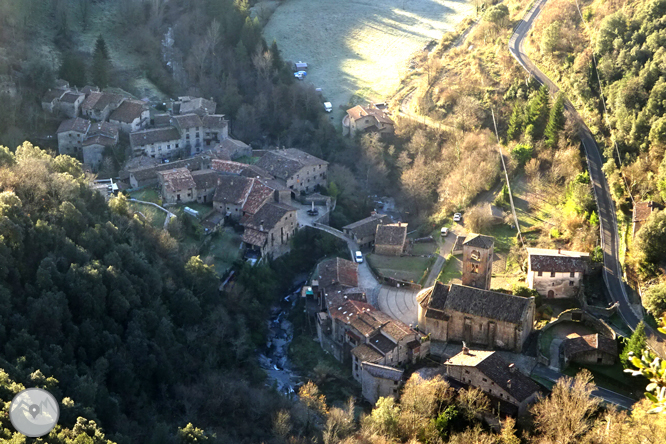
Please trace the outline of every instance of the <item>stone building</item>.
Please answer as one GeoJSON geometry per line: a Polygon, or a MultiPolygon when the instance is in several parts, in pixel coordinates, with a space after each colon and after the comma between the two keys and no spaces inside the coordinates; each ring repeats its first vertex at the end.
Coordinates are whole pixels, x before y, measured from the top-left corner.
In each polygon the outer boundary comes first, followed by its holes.
{"type": "MultiPolygon", "coordinates": [[[[209,147],[222,142],[223,141],[228,138],[228,120],[224,119],[224,115],[206,115],[202,117],[203,134],[204,146],[209,147]]],[[[249,146],[239,142],[242,144],[249,148],[249,146]]],[[[249,150],[250,154],[251,156],[251,150],[249,150]]]]}
{"type": "Polygon", "coordinates": [[[150,111],[146,105],[143,102],[135,100],[126,100],[121,103],[119,107],[110,114],[109,118],[109,122],[117,124],[122,132],[129,134],[130,133],[141,130],[147,126],[150,120],[150,111]]]}
{"type": "Polygon", "coordinates": [[[76,118],[64,120],[60,125],[57,131],[58,147],[59,154],[63,154],[75,157],[81,157],[81,149],[91,125],[90,121],[76,117],[76,118]]]}
{"type": "Polygon", "coordinates": [[[566,338],[561,346],[564,359],[565,366],[571,362],[584,365],[614,365],[618,356],[618,350],[617,343],[614,339],[606,337],[598,333],[582,336],[566,338]]]}
{"type": "Polygon", "coordinates": [[[82,144],[83,162],[87,166],[91,167],[93,171],[97,171],[103,160],[106,149],[115,147],[118,143],[119,138],[118,127],[114,124],[107,122],[93,123],[89,129],[86,138],[82,144]]]}
{"type": "Polygon", "coordinates": [[[66,93],[60,98],[58,107],[61,112],[66,116],[70,118],[76,118],[79,114],[79,109],[81,105],[85,99],[85,94],[70,90],[66,93]]]}
{"type": "Polygon", "coordinates": [[[58,107],[60,99],[68,92],[68,89],[60,88],[53,88],[55,89],[50,89],[46,92],[41,101],[41,105],[43,110],[53,113],[58,107]]]}
{"type": "Polygon", "coordinates": [[[529,288],[536,290],[541,295],[548,298],[568,298],[578,296],[588,264],[589,254],[575,251],[528,248],[528,266],[527,281],[529,288]]]}
{"type": "Polygon", "coordinates": [[[212,203],[218,184],[218,179],[220,175],[218,172],[210,169],[191,171],[191,175],[196,185],[196,201],[203,204],[212,203]]]}
{"type": "Polygon", "coordinates": [[[298,228],[296,209],[288,205],[274,202],[267,202],[255,213],[242,222],[244,229],[242,240],[247,248],[260,252],[262,257],[272,256],[274,258],[288,252],[290,248],[290,239],[298,228]]]}
{"type": "Polygon", "coordinates": [[[172,116],[172,124],[179,132],[181,139],[181,145],[187,155],[193,155],[201,152],[203,145],[203,139],[202,130],[203,124],[201,118],[196,114],[189,114],[185,115],[172,116]]]}
{"type": "Polygon", "coordinates": [[[198,115],[201,117],[208,114],[215,114],[216,108],[216,102],[209,100],[202,98],[197,98],[189,96],[182,96],[177,98],[179,99],[173,102],[171,109],[174,115],[185,114],[189,114],[193,113],[198,115]]]}
{"type": "Polygon", "coordinates": [[[107,120],[110,114],[118,108],[127,98],[119,94],[104,92],[91,92],[82,103],[80,107],[82,115],[92,120],[103,121],[107,120]]]}
{"type": "Polygon", "coordinates": [[[343,227],[343,232],[352,239],[362,248],[371,246],[375,239],[375,235],[377,230],[377,226],[381,224],[388,224],[392,222],[389,216],[382,214],[373,214],[373,215],[343,227]]]}
{"type": "Polygon", "coordinates": [[[158,172],[168,170],[179,168],[186,168],[191,171],[209,169],[211,165],[211,159],[205,154],[186,159],[167,163],[163,163],[156,159],[149,157],[142,156],[131,159],[128,163],[120,172],[121,180],[126,180],[131,188],[138,188],[146,186],[153,186],[158,185],[158,172]]]}
{"type": "Polygon", "coordinates": [[[181,142],[181,136],[177,129],[172,127],[160,128],[150,129],[134,132],[130,134],[130,143],[134,156],[139,156],[143,155],[154,158],[163,159],[173,159],[182,155],[181,142]]]}
{"type": "Polygon", "coordinates": [[[369,362],[363,362],[361,371],[360,380],[356,379],[361,383],[363,397],[369,402],[374,405],[380,397],[390,397],[394,399],[398,397],[398,391],[401,386],[404,370],[394,368],[369,362]]]}
{"type": "Polygon", "coordinates": [[[493,349],[501,349],[521,352],[523,345],[533,328],[535,309],[535,298],[527,298],[455,284],[445,285],[438,281],[434,286],[422,290],[417,296],[419,329],[436,341],[475,344],[493,349]]]}
{"type": "Polygon", "coordinates": [[[327,187],[327,174],[328,162],[297,149],[289,148],[268,151],[254,164],[272,175],[295,194],[315,192],[318,186],[327,187]]]}
{"type": "Polygon", "coordinates": [[[216,210],[230,218],[237,221],[241,220],[241,218],[253,215],[259,210],[264,203],[271,201],[288,203],[279,199],[279,193],[276,199],[275,190],[265,184],[262,180],[254,178],[249,178],[241,176],[220,174],[218,177],[216,190],[213,197],[213,205],[216,210]]]}
{"type": "Polygon", "coordinates": [[[224,154],[230,160],[237,159],[241,157],[252,157],[252,150],[250,146],[241,141],[227,137],[225,137],[211,150],[214,152],[218,151],[220,154],[224,154]]]}
{"type": "Polygon", "coordinates": [[[482,289],[489,290],[492,276],[492,266],[494,250],[494,238],[478,234],[469,234],[463,243],[462,280],[463,285],[482,289]]]}
{"type": "Polygon", "coordinates": [[[373,105],[365,106],[358,105],[348,110],[343,119],[343,136],[348,135],[353,138],[358,132],[377,132],[383,134],[394,134],[394,123],[385,111],[373,105]]]}
{"type": "Polygon", "coordinates": [[[521,415],[527,412],[528,407],[537,400],[540,390],[539,386],[528,377],[521,373],[513,363],[509,363],[502,359],[497,352],[491,351],[473,350],[463,347],[463,351],[449,359],[443,364],[446,370],[446,375],[466,385],[480,389],[491,399],[491,405],[496,406],[499,401],[500,409],[504,413],[517,413],[521,415]]]}
{"type": "Polygon", "coordinates": [[[663,208],[660,204],[650,201],[641,202],[635,203],[633,210],[632,217],[632,231],[634,237],[642,227],[652,213],[663,208]]]}
{"type": "Polygon", "coordinates": [[[157,172],[158,179],[161,190],[162,199],[164,203],[186,203],[196,201],[196,184],[189,169],[185,168],[176,168],[157,172]]]}
{"type": "Polygon", "coordinates": [[[405,251],[407,230],[407,223],[398,223],[396,224],[388,224],[384,225],[380,224],[376,226],[375,243],[374,250],[376,255],[399,256],[405,251]]]}

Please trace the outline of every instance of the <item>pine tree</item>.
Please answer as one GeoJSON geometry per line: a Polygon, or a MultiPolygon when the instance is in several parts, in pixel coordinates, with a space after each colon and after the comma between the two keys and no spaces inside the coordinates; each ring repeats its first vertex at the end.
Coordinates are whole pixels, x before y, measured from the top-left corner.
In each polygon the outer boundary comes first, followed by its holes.
{"type": "Polygon", "coordinates": [[[634,332],[629,340],[620,355],[620,359],[622,363],[625,368],[630,368],[628,360],[628,356],[629,352],[633,352],[637,357],[641,357],[642,353],[646,346],[646,337],[644,324],[641,320],[637,326],[634,332]]]}
{"type": "Polygon", "coordinates": [[[530,101],[528,109],[526,123],[525,121],[526,126],[533,125],[533,136],[536,140],[542,137],[548,121],[549,113],[549,91],[547,86],[543,85],[536,94],[530,101]]]}
{"type": "Polygon", "coordinates": [[[63,57],[62,63],[59,70],[59,77],[67,81],[72,85],[82,87],[86,85],[86,67],[84,61],[76,55],[70,52],[65,54],[63,57]]]}
{"type": "Polygon", "coordinates": [[[522,132],[523,128],[523,113],[521,105],[517,101],[514,106],[512,114],[510,119],[509,126],[507,133],[508,140],[517,140],[520,136],[522,132]]]}
{"type": "Polygon", "coordinates": [[[550,112],[549,120],[545,130],[546,145],[552,148],[556,146],[558,142],[560,133],[564,128],[565,121],[564,112],[564,97],[562,93],[559,93],[553,106],[550,112]]]}
{"type": "Polygon", "coordinates": [[[98,87],[103,88],[108,86],[111,68],[112,67],[107,47],[103,38],[100,34],[95,44],[91,73],[92,80],[98,87]]]}

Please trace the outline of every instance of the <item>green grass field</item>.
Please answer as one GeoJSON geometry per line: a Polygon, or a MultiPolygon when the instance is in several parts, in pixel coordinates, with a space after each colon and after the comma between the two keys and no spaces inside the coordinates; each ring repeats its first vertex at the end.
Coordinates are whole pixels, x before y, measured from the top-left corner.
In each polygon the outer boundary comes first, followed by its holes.
{"type": "Polygon", "coordinates": [[[214,237],[208,245],[206,251],[203,256],[207,263],[211,263],[215,265],[215,271],[221,276],[225,274],[228,269],[232,266],[235,260],[239,258],[240,252],[241,236],[230,229],[226,229],[219,232],[214,237]]]}
{"type": "Polygon", "coordinates": [[[130,193],[130,197],[135,199],[140,200],[156,203],[161,205],[161,199],[160,195],[156,189],[152,188],[146,188],[141,190],[130,193]]]}
{"type": "MultiPolygon", "coordinates": [[[[133,212],[142,214],[145,218],[146,222],[150,224],[154,227],[159,229],[163,229],[166,213],[151,205],[133,202],[129,202],[129,209],[133,212]]],[[[137,216],[142,219],[141,215],[137,216]]]]}
{"type": "Polygon", "coordinates": [[[405,257],[385,256],[373,254],[368,254],[366,258],[369,262],[371,266],[375,268],[382,276],[412,282],[418,282],[422,277],[428,265],[429,261],[429,257],[405,257]]]}
{"type": "Polygon", "coordinates": [[[413,244],[412,254],[417,255],[429,255],[434,253],[437,249],[437,243],[433,242],[431,243],[417,243],[413,244]]]}
{"type": "Polygon", "coordinates": [[[437,278],[437,281],[447,284],[451,282],[452,280],[461,278],[461,274],[462,267],[460,258],[455,256],[451,256],[437,278]]]}

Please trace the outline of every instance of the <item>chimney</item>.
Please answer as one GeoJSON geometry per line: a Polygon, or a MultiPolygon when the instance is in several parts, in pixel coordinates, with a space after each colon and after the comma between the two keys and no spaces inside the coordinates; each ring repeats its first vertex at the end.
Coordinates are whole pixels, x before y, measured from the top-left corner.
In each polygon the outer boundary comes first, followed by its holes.
{"type": "Polygon", "coordinates": [[[465,355],[469,355],[469,348],[467,347],[465,342],[463,340],[462,353],[465,355]]]}
{"type": "Polygon", "coordinates": [[[260,231],[262,231],[263,233],[264,229],[264,222],[262,219],[260,222],[260,231]]]}
{"type": "Polygon", "coordinates": [[[515,372],[516,368],[514,363],[510,363],[508,367],[510,372],[513,373],[515,372]]]}
{"type": "Polygon", "coordinates": [[[512,381],[513,380],[508,380],[507,383],[507,388],[511,389],[512,381]]]}
{"type": "Polygon", "coordinates": [[[558,254],[561,254],[561,248],[558,248],[558,254]]]}

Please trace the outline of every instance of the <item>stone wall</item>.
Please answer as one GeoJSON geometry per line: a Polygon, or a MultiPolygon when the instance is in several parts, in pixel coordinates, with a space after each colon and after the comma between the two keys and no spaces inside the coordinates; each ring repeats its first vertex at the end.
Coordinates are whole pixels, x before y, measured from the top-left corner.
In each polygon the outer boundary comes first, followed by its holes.
{"type": "Polygon", "coordinates": [[[380,397],[391,397],[395,399],[398,395],[399,385],[399,381],[395,381],[372,376],[364,367],[361,373],[361,379],[362,391],[364,398],[374,405],[380,397]]]}

